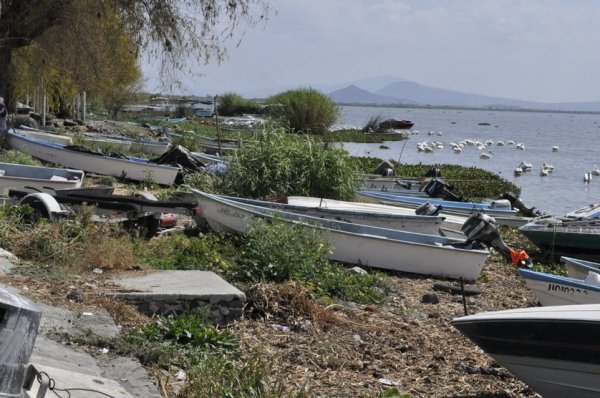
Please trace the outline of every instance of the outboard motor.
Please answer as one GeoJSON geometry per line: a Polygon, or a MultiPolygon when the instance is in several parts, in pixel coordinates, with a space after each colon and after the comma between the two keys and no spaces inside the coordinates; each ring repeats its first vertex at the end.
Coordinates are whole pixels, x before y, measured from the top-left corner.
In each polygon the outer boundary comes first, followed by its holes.
{"type": "Polygon", "coordinates": [[[396,180],[395,183],[395,185],[398,185],[403,188],[409,190],[412,188],[412,182],[408,181],[404,181],[396,180]]]}
{"type": "Polygon", "coordinates": [[[426,173],[424,177],[443,177],[439,168],[430,168],[426,173]]]}
{"type": "Polygon", "coordinates": [[[22,398],[26,396],[23,387],[26,380],[28,364],[32,353],[41,317],[41,310],[34,304],[27,299],[0,288],[0,397],[22,398]]]}
{"type": "Polygon", "coordinates": [[[427,193],[428,196],[434,198],[442,198],[445,200],[455,201],[459,201],[461,199],[451,191],[449,185],[442,180],[438,178],[433,178],[428,180],[426,184],[421,187],[420,191],[427,193]]]}
{"type": "Polygon", "coordinates": [[[466,220],[461,229],[467,238],[467,242],[472,241],[482,243],[488,247],[492,247],[500,252],[507,261],[511,262],[514,266],[521,267],[525,266],[531,269],[532,263],[524,250],[518,252],[508,247],[503,241],[500,235],[495,219],[484,213],[475,213],[466,220]]]}
{"type": "Polygon", "coordinates": [[[534,207],[528,208],[522,201],[515,193],[511,192],[507,192],[502,194],[499,198],[508,200],[511,204],[512,208],[516,209],[523,215],[527,217],[538,217],[544,214],[538,210],[534,207]]]}
{"type": "Polygon", "coordinates": [[[420,206],[415,209],[415,213],[418,215],[422,215],[437,216],[443,208],[443,206],[441,205],[436,206],[428,202],[426,202],[420,206]]]}

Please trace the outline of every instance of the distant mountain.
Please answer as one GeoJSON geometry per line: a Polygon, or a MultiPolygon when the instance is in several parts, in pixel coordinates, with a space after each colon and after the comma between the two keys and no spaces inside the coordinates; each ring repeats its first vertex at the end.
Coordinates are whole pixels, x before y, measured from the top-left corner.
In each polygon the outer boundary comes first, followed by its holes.
{"type": "Polygon", "coordinates": [[[361,88],[350,86],[330,93],[329,95],[335,103],[376,104],[387,104],[394,105],[400,103],[427,106],[448,106],[482,108],[487,108],[503,110],[515,110],[528,109],[561,111],[600,112],[600,102],[547,103],[527,101],[481,95],[427,86],[411,81],[402,79],[390,83],[378,90],[371,91],[361,88]]]}
{"type": "Polygon", "coordinates": [[[529,108],[536,107],[537,103],[525,101],[494,97],[474,94],[451,90],[442,89],[426,86],[410,81],[403,81],[389,84],[385,87],[375,92],[375,94],[399,98],[408,98],[419,104],[425,105],[444,106],[488,107],[496,107],[529,108]]]}
{"type": "Polygon", "coordinates": [[[366,90],[360,88],[354,85],[351,85],[328,94],[332,101],[336,103],[370,104],[396,104],[394,105],[403,104],[413,104],[415,103],[407,100],[405,101],[401,99],[389,96],[385,96],[374,94],[366,90]]]}
{"type": "Polygon", "coordinates": [[[383,75],[385,76],[380,76],[368,78],[333,84],[315,83],[307,83],[294,85],[290,85],[268,88],[264,88],[243,92],[241,95],[247,98],[265,98],[291,89],[304,88],[310,87],[325,93],[330,93],[349,86],[354,86],[372,92],[379,90],[394,82],[406,81],[403,78],[389,75],[383,75]]]}

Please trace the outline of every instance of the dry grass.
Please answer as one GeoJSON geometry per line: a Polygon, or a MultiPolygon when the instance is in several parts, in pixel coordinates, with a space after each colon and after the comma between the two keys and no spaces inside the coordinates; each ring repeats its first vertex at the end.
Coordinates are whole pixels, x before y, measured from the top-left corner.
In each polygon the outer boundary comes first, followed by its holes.
{"type": "MultiPolygon", "coordinates": [[[[373,397],[386,388],[385,382],[398,383],[397,389],[414,397],[525,397],[536,396],[526,385],[511,376],[482,351],[451,326],[450,321],[455,317],[463,315],[463,305],[459,297],[438,291],[441,301],[437,305],[421,303],[421,297],[432,290],[434,280],[417,276],[399,275],[391,278],[395,290],[382,305],[357,305],[346,302],[328,309],[315,303],[293,286],[284,288],[282,292],[263,287],[249,296],[253,301],[249,308],[250,314],[255,314],[258,306],[260,318],[248,318],[233,325],[232,330],[241,337],[242,346],[245,353],[259,348],[274,363],[279,375],[283,375],[291,391],[306,385],[311,396],[346,397],[373,397]],[[289,332],[273,326],[274,322],[290,326],[289,332]]],[[[520,307],[531,305],[536,301],[513,270],[497,259],[491,259],[477,285],[483,292],[468,304],[469,313],[520,307]]]]}

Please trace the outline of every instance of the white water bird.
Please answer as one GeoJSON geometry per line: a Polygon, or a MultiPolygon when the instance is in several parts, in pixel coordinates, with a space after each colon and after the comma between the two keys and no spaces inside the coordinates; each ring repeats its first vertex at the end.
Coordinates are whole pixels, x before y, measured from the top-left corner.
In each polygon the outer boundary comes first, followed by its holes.
{"type": "Polygon", "coordinates": [[[596,176],[600,176],[600,168],[599,170],[598,166],[594,165],[594,167],[592,171],[592,174],[596,176]]]}
{"type": "Polygon", "coordinates": [[[553,152],[558,152],[559,150],[559,146],[553,146],[552,149],[553,152]]]}
{"type": "Polygon", "coordinates": [[[586,172],[584,175],[584,180],[583,178],[584,183],[590,183],[592,180],[592,173],[590,172],[586,172]]]}
{"type": "Polygon", "coordinates": [[[507,145],[515,145],[515,141],[513,140],[509,140],[508,142],[507,140],[507,145]]]}
{"type": "Polygon", "coordinates": [[[459,146],[455,146],[457,147],[453,147],[453,149],[452,149],[454,153],[460,153],[462,152],[462,148],[459,146]]]}
{"type": "Polygon", "coordinates": [[[514,169],[514,175],[516,176],[520,176],[523,172],[523,170],[519,167],[518,167],[514,169]]]}
{"type": "Polygon", "coordinates": [[[517,149],[523,150],[525,149],[525,145],[522,143],[518,143],[516,146],[517,149]]]}
{"type": "Polygon", "coordinates": [[[530,163],[523,161],[517,166],[523,170],[521,171],[528,171],[532,169],[533,165],[530,163]]]}
{"type": "Polygon", "coordinates": [[[540,171],[540,176],[548,176],[548,169],[547,169],[542,166],[541,170],[540,171]]]}
{"type": "Polygon", "coordinates": [[[495,144],[498,146],[503,146],[505,145],[503,141],[499,141],[495,144]]]}
{"type": "Polygon", "coordinates": [[[543,163],[542,168],[547,170],[548,174],[549,173],[553,172],[554,168],[554,166],[550,164],[543,163]]]}
{"type": "Polygon", "coordinates": [[[489,159],[492,157],[493,153],[490,151],[489,151],[485,153],[481,153],[480,158],[483,159],[489,159]]]}

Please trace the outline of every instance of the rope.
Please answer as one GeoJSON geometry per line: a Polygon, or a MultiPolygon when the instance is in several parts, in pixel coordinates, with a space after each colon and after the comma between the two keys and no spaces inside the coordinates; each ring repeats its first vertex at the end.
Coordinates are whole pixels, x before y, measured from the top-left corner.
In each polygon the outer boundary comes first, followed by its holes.
{"type": "Polygon", "coordinates": [[[56,383],[54,379],[49,376],[46,372],[38,372],[36,379],[41,385],[42,381],[42,376],[44,375],[48,378],[49,382],[48,389],[53,392],[56,396],[60,398],[65,398],[57,392],[64,392],[68,395],[65,397],[71,397],[71,391],[82,391],[94,393],[102,395],[111,398],[116,398],[116,397],[104,392],[98,390],[83,388],[66,388],[62,389],[56,388],[56,383]]]}

